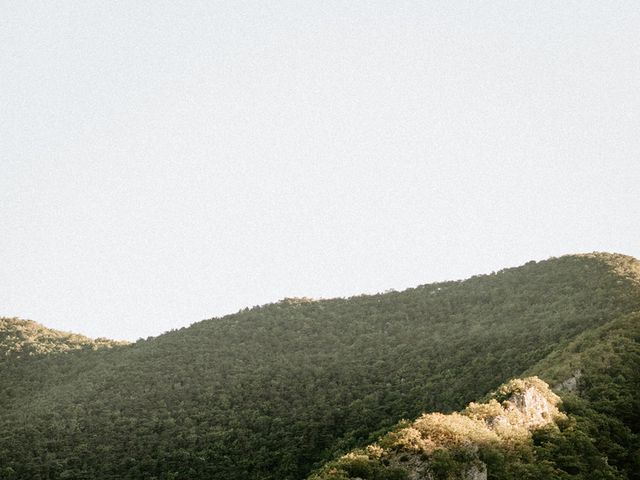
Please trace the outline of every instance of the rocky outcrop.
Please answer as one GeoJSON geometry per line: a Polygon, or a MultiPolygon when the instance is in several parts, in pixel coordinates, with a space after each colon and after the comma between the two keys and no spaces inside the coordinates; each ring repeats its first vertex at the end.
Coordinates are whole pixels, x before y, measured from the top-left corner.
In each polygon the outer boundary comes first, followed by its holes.
{"type": "Polygon", "coordinates": [[[484,403],[471,403],[463,412],[448,414],[434,413],[424,414],[412,423],[385,436],[377,443],[363,450],[350,453],[338,460],[333,468],[315,478],[319,480],[357,478],[348,473],[365,467],[400,472],[409,480],[434,480],[444,467],[449,478],[457,478],[463,480],[486,480],[488,476],[487,468],[480,458],[480,452],[482,448],[519,443],[530,439],[532,431],[553,422],[564,415],[558,410],[560,398],[551,391],[547,384],[536,377],[511,380],[501,387],[484,403]]]}
{"type": "MultiPolygon", "coordinates": [[[[407,473],[407,480],[436,480],[436,477],[428,460],[420,460],[415,454],[408,459],[401,465],[395,463],[394,466],[403,470],[407,473]]],[[[488,476],[486,465],[481,461],[477,459],[468,462],[459,469],[458,473],[461,480],[487,480],[488,476]]]]}
{"type": "Polygon", "coordinates": [[[487,480],[487,468],[485,464],[481,462],[479,462],[470,466],[467,470],[463,472],[463,480],[487,480]]]}
{"type": "Polygon", "coordinates": [[[572,392],[578,392],[578,384],[579,380],[582,376],[581,370],[576,370],[572,376],[554,386],[554,390],[559,391],[572,392]]]}
{"type": "Polygon", "coordinates": [[[530,431],[548,424],[561,415],[557,407],[560,400],[550,389],[547,384],[536,377],[532,377],[525,379],[515,379],[502,386],[493,396],[491,400],[484,404],[471,403],[464,412],[473,418],[484,421],[488,428],[492,430],[499,436],[508,437],[528,435],[530,431]]]}

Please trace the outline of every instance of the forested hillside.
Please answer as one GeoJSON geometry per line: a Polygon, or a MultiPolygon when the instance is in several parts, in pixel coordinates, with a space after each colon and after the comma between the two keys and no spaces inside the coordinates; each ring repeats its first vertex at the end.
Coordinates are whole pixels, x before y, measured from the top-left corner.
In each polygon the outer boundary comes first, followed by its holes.
{"type": "Polygon", "coordinates": [[[560,347],[532,369],[547,380],[556,382],[555,387],[562,399],[551,392],[546,384],[536,377],[511,381],[492,394],[486,403],[471,403],[461,414],[445,415],[434,413],[425,414],[414,422],[402,422],[376,443],[349,453],[325,465],[311,476],[309,480],[408,480],[414,478],[444,480],[453,478],[507,480],[526,479],[619,480],[640,479],[640,322],[640,313],[635,313],[612,321],[604,326],[581,335],[566,346],[560,347]]]}
{"type": "MultiPolygon", "coordinates": [[[[581,364],[579,383],[588,380],[586,361],[577,360],[583,344],[599,348],[589,335],[599,335],[616,321],[638,324],[629,314],[640,309],[639,262],[620,255],[596,254],[556,258],[465,280],[426,285],[400,292],[327,300],[290,299],[200,323],[134,344],[102,349],[83,348],[55,354],[7,356],[0,368],[0,478],[31,479],[301,479],[330,458],[374,441],[404,418],[414,418],[426,411],[452,412],[483,396],[507,380],[529,371],[559,382],[574,375],[574,365],[581,364]],[[555,371],[546,362],[558,357],[555,371]]],[[[633,394],[625,385],[611,405],[590,398],[589,408],[602,413],[633,394]]],[[[611,374],[592,355],[588,356],[605,379],[611,374]]],[[[624,424],[635,421],[637,412],[634,403],[624,424]]],[[[599,399],[598,387],[581,387],[599,399]]],[[[613,339],[604,355],[619,348],[613,339]]]]}
{"type": "Polygon", "coordinates": [[[126,344],[126,342],[115,341],[103,338],[93,339],[81,335],[47,328],[33,321],[0,317],[0,362],[13,358],[69,352],[73,350],[90,349],[95,350],[102,348],[126,344]]]}

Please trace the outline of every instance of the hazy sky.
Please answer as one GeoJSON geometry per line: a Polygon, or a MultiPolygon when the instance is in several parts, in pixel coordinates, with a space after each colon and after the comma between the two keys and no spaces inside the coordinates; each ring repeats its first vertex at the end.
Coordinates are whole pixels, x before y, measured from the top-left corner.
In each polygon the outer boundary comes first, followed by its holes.
{"type": "Polygon", "coordinates": [[[95,336],[134,339],[289,296],[333,297],[404,288],[437,280],[456,279],[567,253],[601,250],[640,254],[640,1],[355,2],[118,1],[0,2],[0,315],[34,319],[49,326],[95,336]]]}

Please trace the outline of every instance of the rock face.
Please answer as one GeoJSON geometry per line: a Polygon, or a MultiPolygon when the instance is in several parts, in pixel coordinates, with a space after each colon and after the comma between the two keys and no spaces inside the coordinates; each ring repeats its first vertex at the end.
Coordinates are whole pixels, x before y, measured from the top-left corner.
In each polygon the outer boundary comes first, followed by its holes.
{"type": "MultiPolygon", "coordinates": [[[[560,400],[549,388],[547,384],[535,377],[513,380],[501,387],[494,396],[503,400],[499,403],[495,397],[487,405],[493,406],[493,413],[483,412],[480,407],[480,415],[484,415],[484,420],[488,427],[493,430],[499,435],[514,434],[526,435],[532,430],[545,426],[561,415],[557,407],[560,400]]],[[[478,405],[472,403],[466,410],[473,415],[478,409],[478,405]]]]}
{"type": "Polygon", "coordinates": [[[485,464],[479,461],[478,464],[474,464],[470,466],[468,470],[463,473],[463,480],[487,480],[487,469],[485,464]]]}
{"type": "MultiPolygon", "coordinates": [[[[400,461],[392,456],[389,459],[391,467],[400,469],[406,472],[407,476],[407,480],[437,480],[429,460],[422,460],[419,456],[415,455],[406,456],[400,461]]],[[[478,459],[475,459],[462,466],[457,473],[461,480],[487,480],[488,474],[486,465],[478,459]]]]}
{"type": "Polygon", "coordinates": [[[478,452],[481,445],[492,443],[497,443],[528,437],[533,430],[549,424],[562,415],[557,407],[560,400],[549,388],[547,384],[535,377],[513,380],[502,386],[487,403],[471,403],[463,412],[446,415],[435,413],[423,415],[411,425],[395,433],[392,447],[386,457],[389,464],[407,472],[409,480],[434,480],[432,456],[440,451],[460,451],[467,460],[461,463],[453,463],[451,467],[453,474],[464,480],[486,480],[488,476],[486,465],[480,460],[478,452]]]}
{"type": "Polygon", "coordinates": [[[338,461],[338,465],[331,471],[338,475],[345,471],[344,476],[318,476],[319,480],[355,478],[347,473],[357,464],[403,472],[409,480],[434,480],[442,477],[443,468],[448,478],[467,480],[488,480],[487,466],[480,460],[480,452],[483,447],[521,443],[531,437],[531,431],[547,425],[563,415],[557,407],[561,399],[551,391],[546,383],[535,377],[511,380],[498,389],[487,403],[471,403],[463,412],[450,414],[432,413],[423,415],[409,425],[383,437],[378,444],[372,445],[363,450],[347,454],[338,461]]]}
{"type": "Polygon", "coordinates": [[[558,413],[556,406],[551,404],[535,387],[528,387],[525,391],[519,394],[514,394],[511,399],[505,402],[505,409],[508,415],[511,413],[516,413],[517,423],[529,429],[531,429],[548,424],[552,419],[552,417],[558,413]]]}
{"type": "Polygon", "coordinates": [[[573,375],[560,383],[554,386],[554,389],[558,391],[575,392],[578,390],[578,382],[582,375],[581,370],[576,370],[573,375]]]}

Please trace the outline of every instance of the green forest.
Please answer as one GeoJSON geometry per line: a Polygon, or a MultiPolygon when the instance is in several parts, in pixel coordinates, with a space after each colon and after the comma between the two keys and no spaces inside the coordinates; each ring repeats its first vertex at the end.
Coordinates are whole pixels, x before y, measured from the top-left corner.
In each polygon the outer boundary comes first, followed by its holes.
{"type": "MultiPolygon", "coordinates": [[[[345,459],[397,432],[425,412],[450,413],[463,410],[470,402],[489,402],[509,379],[537,376],[560,394],[558,421],[538,429],[516,446],[484,445],[477,456],[487,467],[488,478],[637,479],[640,468],[639,428],[640,348],[640,261],[616,254],[587,254],[555,258],[468,279],[424,285],[403,291],[326,300],[293,298],[213,319],[130,344],[59,332],[30,321],[6,318],[0,321],[0,479],[143,479],[298,480],[308,478],[402,479],[406,472],[375,457],[358,457],[363,465],[351,468],[345,459]]],[[[444,448],[425,453],[434,466],[435,479],[457,478],[456,466],[466,461],[463,452],[444,448]]]]}
{"type": "Polygon", "coordinates": [[[484,471],[487,479],[500,480],[533,479],[618,480],[640,478],[640,370],[640,313],[635,313],[621,318],[599,328],[581,335],[567,347],[554,352],[532,369],[549,380],[565,380],[555,384],[559,397],[538,377],[512,380],[491,393],[484,403],[471,403],[462,412],[450,415],[426,414],[414,422],[403,421],[375,443],[348,453],[326,464],[311,476],[309,480],[345,480],[358,478],[372,480],[410,480],[412,474],[436,480],[473,478],[474,469],[484,471]],[[524,412],[532,415],[533,424],[522,428],[522,417],[505,410],[516,396],[531,387],[551,403],[552,416],[540,424],[535,423],[536,403],[523,407],[524,412]]]}

